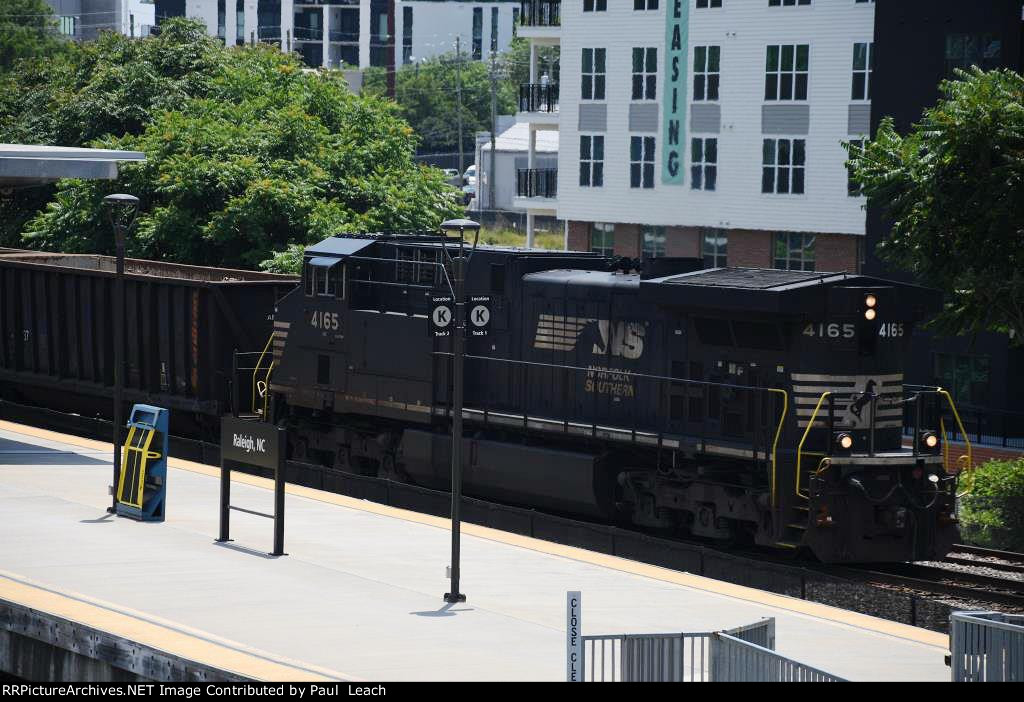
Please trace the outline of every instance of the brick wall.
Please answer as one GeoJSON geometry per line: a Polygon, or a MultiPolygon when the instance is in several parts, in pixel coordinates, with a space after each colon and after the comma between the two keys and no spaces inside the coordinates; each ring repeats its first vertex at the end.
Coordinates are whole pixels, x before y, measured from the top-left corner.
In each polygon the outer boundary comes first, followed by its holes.
{"type": "Polygon", "coordinates": [[[697,257],[701,256],[700,237],[700,229],[693,227],[667,227],[666,232],[666,256],[673,257],[697,257]]]}
{"type": "Polygon", "coordinates": [[[641,257],[642,247],[639,231],[639,226],[635,224],[615,224],[615,240],[614,251],[615,255],[633,258],[637,258],[641,257]]]}
{"type": "Polygon", "coordinates": [[[860,271],[860,244],[862,237],[854,235],[830,234],[817,234],[815,240],[815,268],[819,271],[850,272],[855,273],[860,271]]]}
{"type": "Polygon", "coordinates": [[[772,245],[774,233],[765,231],[732,229],[727,232],[728,239],[727,248],[727,265],[731,267],[764,268],[769,268],[773,266],[772,253],[772,245]]]}
{"type": "Polygon", "coordinates": [[[571,251],[591,251],[590,223],[581,221],[570,221],[568,224],[568,249],[571,251]]]}

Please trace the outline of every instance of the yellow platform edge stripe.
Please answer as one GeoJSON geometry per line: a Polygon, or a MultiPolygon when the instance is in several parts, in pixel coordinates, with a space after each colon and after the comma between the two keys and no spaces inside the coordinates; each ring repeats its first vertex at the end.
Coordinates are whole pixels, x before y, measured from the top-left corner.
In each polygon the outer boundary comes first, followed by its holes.
{"type": "MultiPolygon", "coordinates": [[[[777,594],[684,572],[676,571],[619,557],[506,532],[469,523],[462,523],[463,534],[644,577],[782,610],[947,650],[950,643],[946,634],[814,602],[777,594]]],[[[288,483],[285,491],[292,495],[351,509],[449,530],[451,520],[288,483]]],[[[76,437],[0,420],[0,429],[94,450],[112,450],[112,444],[76,437]]],[[[219,476],[220,468],[169,457],[169,467],[215,477],[219,476]]],[[[232,482],[273,490],[273,480],[238,472],[232,472],[232,482]]]]}
{"type": "Polygon", "coordinates": [[[170,655],[258,681],[279,681],[312,682],[356,679],[324,668],[283,658],[195,629],[83,595],[55,589],[8,571],[0,571],[0,599],[15,603],[90,627],[170,655]]]}

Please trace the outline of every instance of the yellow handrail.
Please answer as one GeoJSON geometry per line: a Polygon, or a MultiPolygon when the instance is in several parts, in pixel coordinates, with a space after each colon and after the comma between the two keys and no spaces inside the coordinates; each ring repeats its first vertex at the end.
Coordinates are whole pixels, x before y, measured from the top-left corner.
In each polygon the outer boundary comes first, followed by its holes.
{"type": "MultiPolygon", "coordinates": [[[[958,495],[959,498],[967,494],[973,490],[973,479],[975,467],[974,465],[972,447],[954,402],[949,392],[939,387],[937,393],[945,397],[956,420],[959,429],[967,450],[966,456],[962,456],[958,459],[958,463],[963,463],[966,459],[966,464],[961,470],[967,473],[970,480],[970,487],[958,495]]],[[[948,457],[948,448],[946,456],[948,457]]]]}
{"type": "Polygon", "coordinates": [[[813,426],[819,411],[825,399],[831,395],[831,390],[823,393],[819,399],[814,411],[808,422],[807,427],[798,446],[796,461],[796,469],[795,490],[797,497],[806,498],[804,494],[800,492],[801,481],[801,459],[805,442],[813,426]]]}
{"type": "Polygon", "coordinates": [[[267,421],[267,416],[269,396],[269,379],[275,364],[274,364],[273,360],[267,370],[264,380],[264,390],[263,394],[264,404],[262,417],[263,421],[267,421]]]}
{"type": "Polygon", "coordinates": [[[781,389],[765,388],[770,392],[782,394],[784,402],[782,411],[774,438],[772,449],[771,492],[771,501],[773,509],[777,504],[777,447],[781,433],[788,411],[788,393],[781,389]]]}
{"type": "Polygon", "coordinates": [[[259,371],[263,360],[275,337],[276,332],[272,332],[261,354],[253,371],[251,391],[251,397],[250,408],[255,412],[256,406],[257,384],[257,375],[259,371]]]}

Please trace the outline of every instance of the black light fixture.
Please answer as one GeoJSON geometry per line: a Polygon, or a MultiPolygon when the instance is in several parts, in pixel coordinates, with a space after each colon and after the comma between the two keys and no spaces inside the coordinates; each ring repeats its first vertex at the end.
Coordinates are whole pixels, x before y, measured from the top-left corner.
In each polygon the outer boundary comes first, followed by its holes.
{"type": "Polygon", "coordinates": [[[113,481],[111,489],[111,505],[107,510],[112,513],[116,512],[117,488],[120,467],[123,391],[124,372],[123,365],[124,339],[124,273],[125,239],[136,219],[139,206],[139,198],[126,194],[113,194],[105,197],[103,203],[106,209],[115,235],[116,267],[114,314],[114,358],[113,459],[113,481]]]}
{"type": "Polygon", "coordinates": [[[469,262],[464,252],[466,230],[474,231],[473,253],[476,249],[479,238],[480,223],[466,219],[457,219],[443,222],[440,227],[445,233],[458,232],[459,238],[458,256],[452,260],[454,283],[453,295],[456,308],[455,325],[453,336],[453,374],[451,474],[452,505],[451,509],[452,531],[452,547],[450,571],[450,591],[444,594],[444,600],[449,603],[465,602],[467,598],[460,591],[460,545],[461,529],[460,514],[462,459],[465,332],[466,320],[465,303],[465,266],[469,262]]]}

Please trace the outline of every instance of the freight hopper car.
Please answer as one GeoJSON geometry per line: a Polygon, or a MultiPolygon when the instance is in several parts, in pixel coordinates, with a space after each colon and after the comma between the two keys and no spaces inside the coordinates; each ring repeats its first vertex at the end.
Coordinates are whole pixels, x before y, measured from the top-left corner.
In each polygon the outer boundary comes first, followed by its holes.
{"type": "MultiPolygon", "coordinates": [[[[233,408],[232,362],[235,350],[256,348],[271,332],[273,304],[297,285],[295,277],[130,259],[125,261],[125,401],[146,403],[171,408],[173,433],[207,438],[217,436],[220,417],[233,408]]],[[[90,417],[111,417],[113,391],[113,324],[115,261],[112,257],[7,250],[0,253],[0,398],[90,417]]]]}
{"type": "MultiPolygon", "coordinates": [[[[951,398],[938,388],[904,388],[902,363],[913,326],[936,311],[936,293],[918,287],[857,275],[735,268],[700,270],[690,261],[667,261],[642,271],[616,270],[612,262],[590,254],[542,252],[480,247],[468,262],[466,293],[492,297],[490,333],[466,338],[463,473],[466,494],[577,516],[714,539],[809,550],[825,562],[906,561],[942,557],[958,537],[955,520],[956,472],[947,462],[942,430],[956,420],[951,398]],[[912,417],[913,439],[904,447],[903,417],[912,417]]],[[[294,457],[443,490],[450,486],[451,340],[429,333],[431,297],[445,293],[446,242],[439,237],[331,238],[307,250],[302,284],[277,305],[265,410],[290,429],[294,457]]]]}

